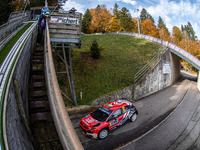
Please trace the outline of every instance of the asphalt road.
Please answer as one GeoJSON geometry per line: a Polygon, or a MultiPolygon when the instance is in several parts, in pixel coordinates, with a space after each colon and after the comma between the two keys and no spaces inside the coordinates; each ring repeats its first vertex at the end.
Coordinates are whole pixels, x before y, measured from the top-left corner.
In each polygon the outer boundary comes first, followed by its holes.
{"type": "MultiPolygon", "coordinates": [[[[96,140],[88,138],[84,135],[82,134],[81,129],[79,126],[79,122],[82,117],[86,115],[87,114],[81,114],[74,116],[70,116],[78,136],[83,146],[86,150],[110,150],[119,147],[128,143],[133,143],[132,141],[137,138],[140,137],[152,129],[167,117],[181,102],[182,101],[191,85],[191,81],[187,80],[184,80],[177,82],[173,85],[161,91],[154,94],[134,103],[134,104],[137,108],[139,112],[139,114],[136,121],[134,122],[128,122],[122,126],[110,132],[108,137],[106,139],[102,140],[96,140]]],[[[127,150],[127,147],[123,148],[127,150]]],[[[143,145],[143,143],[139,144],[143,145]]]]}
{"type": "MultiPolygon", "coordinates": [[[[193,144],[198,137],[199,129],[199,125],[193,125],[197,123],[199,117],[198,113],[195,113],[198,107],[200,99],[200,94],[197,88],[196,89],[197,85],[195,82],[191,82],[191,86],[180,105],[178,106],[174,112],[170,115],[156,128],[144,136],[136,140],[121,148],[119,149],[122,150],[167,150],[165,149],[173,150],[177,149],[180,150],[184,150],[189,149],[194,146],[193,145],[193,144]],[[195,129],[193,130],[187,131],[191,126],[195,129]],[[197,121],[194,121],[196,117],[197,121]],[[178,143],[175,141],[178,139],[178,143]],[[193,123],[191,124],[189,126],[189,123],[193,123]],[[181,134],[184,133],[184,136],[181,134]],[[189,135],[188,137],[186,136],[189,135]],[[173,144],[176,143],[175,145],[173,144]]],[[[196,149],[199,149],[200,147],[196,147],[196,149]]]]}

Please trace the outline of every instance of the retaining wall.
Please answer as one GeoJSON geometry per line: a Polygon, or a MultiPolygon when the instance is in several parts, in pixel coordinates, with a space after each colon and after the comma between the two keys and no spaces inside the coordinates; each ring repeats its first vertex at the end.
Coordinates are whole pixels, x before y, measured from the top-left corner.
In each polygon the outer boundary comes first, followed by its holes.
{"type": "Polygon", "coordinates": [[[171,85],[176,81],[179,79],[180,73],[180,58],[168,50],[162,55],[160,60],[157,65],[144,76],[135,84],[134,93],[134,99],[140,99],[154,93],[167,87],[171,85]]]}
{"type": "Polygon", "coordinates": [[[117,91],[99,98],[95,99],[91,105],[94,106],[101,105],[108,102],[118,99],[124,98],[131,99],[140,99],[154,93],[167,87],[171,85],[179,79],[180,73],[180,58],[168,50],[162,55],[160,60],[153,69],[152,69],[143,76],[136,84],[117,91]]]}
{"type": "Polygon", "coordinates": [[[17,80],[20,88],[20,92],[23,103],[23,105],[25,112],[27,118],[28,116],[28,95],[29,91],[28,91],[30,71],[31,62],[31,58],[33,51],[35,47],[36,41],[37,32],[36,28],[35,28],[32,34],[28,39],[26,44],[25,44],[19,59],[15,68],[14,74],[10,85],[9,93],[7,101],[6,125],[7,133],[7,138],[9,149],[12,150],[28,149],[29,150],[33,149],[32,143],[31,143],[28,135],[26,131],[19,112],[18,106],[16,100],[15,88],[14,84],[14,80],[17,80]]]}

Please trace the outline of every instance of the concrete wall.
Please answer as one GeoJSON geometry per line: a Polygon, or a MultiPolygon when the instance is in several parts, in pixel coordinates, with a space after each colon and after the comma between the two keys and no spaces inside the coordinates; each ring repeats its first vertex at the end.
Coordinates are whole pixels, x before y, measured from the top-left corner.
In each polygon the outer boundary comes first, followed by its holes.
{"type": "Polygon", "coordinates": [[[11,150],[20,150],[25,149],[29,150],[33,149],[32,143],[31,143],[21,118],[17,104],[16,99],[14,83],[15,82],[12,81],[17,80],[19,85],[23,102],[24,110],[25,108],[26,117],[28,117],[28,96],[29,90],[28,92],[29,86],[30,66],[32,53],[35,47],[36,41],[37,32],[36,27],[35,29],[25,45],[20,57],[17,63],[11,83],[8,96],[7,103],[6,123],[7,131],[7,136],[9,148],[11,150]]]}
{"type": "Polygon", "coordinates": [[[180,75],[180,58],[172,53],[168,50],[161,57],[161,59],[155,67],[151,70],[135,84],[134,93],[134,99],[140,99],[151,94],[163,89],[171,85],[176,81],[177,81],[180,75]]]}
{"type": "Polygon", "coordinates": [[[92,104],[90,105],[95,106],[102,105],[106,103],[110,102],[114,100],[125,98],[129,99],[133,99],[133,86],[134,88],[133,84],[132,86],[127,87],[112,93],[101,97],[94,100],[92,104]]]}

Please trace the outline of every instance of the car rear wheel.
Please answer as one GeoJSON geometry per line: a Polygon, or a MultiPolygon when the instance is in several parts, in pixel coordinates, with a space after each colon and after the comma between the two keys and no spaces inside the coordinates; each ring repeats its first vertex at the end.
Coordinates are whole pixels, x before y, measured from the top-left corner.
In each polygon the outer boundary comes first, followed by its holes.
{"type": "Polygon", "coordinates": [[[99,139],[103,139],[107,137],[108,135],[108,130],[106,129],[102,129],[99,133],[98,135],[99,139]]]}
{"type": "Polygon", "coordinates": [[[130,120],[133,122],[137,119],[137,114],[135,113],[131,116],[130,120]]]}

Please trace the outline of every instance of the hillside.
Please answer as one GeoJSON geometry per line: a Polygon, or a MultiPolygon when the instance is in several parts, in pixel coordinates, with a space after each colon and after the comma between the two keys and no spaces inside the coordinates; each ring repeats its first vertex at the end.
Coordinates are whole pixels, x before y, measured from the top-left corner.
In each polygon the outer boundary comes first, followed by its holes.
{"type": "MultiPolygon", "coordinates": [[[[79,104],[91,104],[93,100],[99,97],[133,84],[134,82],[134,74],[150,60],[157,52],[160,46],[155,43],[141,39],[122,35],[92,35],[88,36],[82,36],[82,49],[73,49],[72,55],[73,55],[72,62],[73,60],[73,68],[75,87],[78,103],[79,104]],[[90,45],[94,39],[98,42],[99,46],[103,48],[100,59],[96,60],[92,59],[90,55],[90,45]],[[84,99],[80,100],[80,92],[84,93],[83,94],[83,98],[84,99]]],[[[68,92],[66,74],[61,74],[58,78],[62,91],[66,93],[68,92]]],[[[64,67],[59,63],[56,64],[57,71],[63,71],[64,67]]]]}

